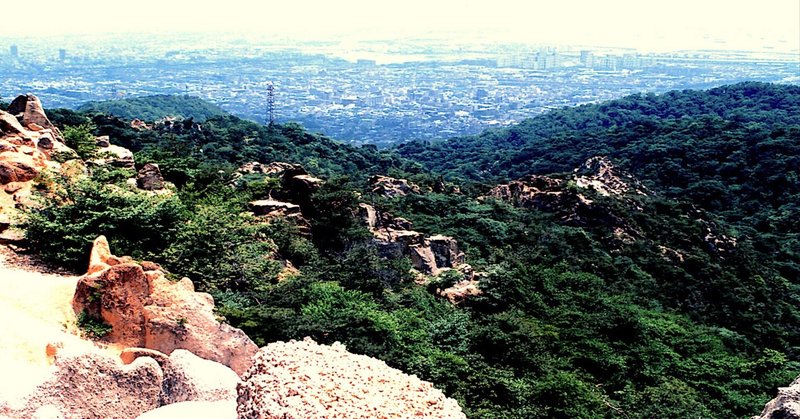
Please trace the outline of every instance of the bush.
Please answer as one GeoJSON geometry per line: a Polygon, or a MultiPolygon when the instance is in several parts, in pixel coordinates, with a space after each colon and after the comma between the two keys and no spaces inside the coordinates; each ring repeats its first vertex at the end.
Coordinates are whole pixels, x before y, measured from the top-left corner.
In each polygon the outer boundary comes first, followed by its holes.
{"type": "Polygon", "coordinates": [[[173,195],[155,196],[144,192],[127,190],[111,185],[104,185],[90,179],[71,182],[61,178],[55,178],[54,191],[39,196],[41,207],[28,209],[25,218],[26,238],[32,250],[40,254],[45,260],[60,264],[77,272],[85,268],[93,240],[100,235],[105,235],[108,239],[112,250],[118,254],[130,255],[136,258],[150,258],[163,252],[175,238],[177,231],[186,215],[185,209],[178,198],[173,195]]]}
{"type": "Polygon", "coordinates": [[[167,267],[190,277],[200,290],[210,292],[230,290],[245,291],[262,291],[275,280],[281,269],[280,263],[274,260],[276,247],[266,234],[267,226],[257,222],[250,215],[241,214],[241,208],[219,197],[211,197],[196,206],[191,217],[181,227],[171,244],[164,252],[163,258],[167,267]]]}

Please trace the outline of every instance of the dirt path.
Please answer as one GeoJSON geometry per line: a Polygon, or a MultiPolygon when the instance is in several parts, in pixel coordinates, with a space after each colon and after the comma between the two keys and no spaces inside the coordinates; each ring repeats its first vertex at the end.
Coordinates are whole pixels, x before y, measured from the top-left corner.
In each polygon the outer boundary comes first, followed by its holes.
{"type": "Polygon", "coordinates": [[[25,390],[38,383],[49,372],[49,364],[45,350],[48,343],[61,343],[64,351],[99,350],[95,345],[76,336],[75,315],[71,306],[71,300],[79,277],[37,272],[35,268],[14,263],[15,255],[4,246],[0,246],[0,318],[2,322],[0,335],[0,401],[17,394],[23,394],[25,390]]]}

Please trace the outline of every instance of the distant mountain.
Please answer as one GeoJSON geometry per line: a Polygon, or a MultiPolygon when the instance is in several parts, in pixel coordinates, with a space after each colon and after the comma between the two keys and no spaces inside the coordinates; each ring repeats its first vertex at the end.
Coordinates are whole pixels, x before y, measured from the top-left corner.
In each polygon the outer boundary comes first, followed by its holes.
{"type": "Polygon", "coordinates": [[[80,112],[110,114],[125,119],[140,119],[148,121],[152,121],[167,117],[178,117],[186,119],[191,118],[200,122],[204,121],[211,117],[224,115],[228,113],[218,106],[196,97],[175,95],[155,95],[126,99],[95,102],[88,102],[78,108],[80,112]]]}
{"type": "Polygon", "coordinates": [[[511,128],[488,131],[476,136],[459,137],[437,142],[411,142],[396,148],[401,155],[450,177],[485,182],[506,181],[533,174],[545,174],[569,171],[591,156],[604,155],[667,197],[689,200],[707,210],[714,211],[735,223],[749,225],[767,231],[777,230],[800,232],[794,215],[800,213],[800,184],[797,177],[800,172],[800,86],[748,82],[703,91],[685,90],[656,95],[635,95],[603,103],[557,110],[528,120],[511,128]]]}

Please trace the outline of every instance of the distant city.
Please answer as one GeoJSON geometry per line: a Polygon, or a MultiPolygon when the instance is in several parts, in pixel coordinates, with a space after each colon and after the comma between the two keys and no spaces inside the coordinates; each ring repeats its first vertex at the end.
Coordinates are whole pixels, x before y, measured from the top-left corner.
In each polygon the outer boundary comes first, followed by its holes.
{"type": "Polygon", "coordinates": [[[124,38],[0,39],[0,77],[0,96],[7,100],[21,93],[35,93],[50,107],[75,108],[86,102],[158,94],[188,94],[209,100],[236,115],[265,123],[269,85],[274,85],[276,122],[296,121],[308,128],[346,142],[387,144],[417,139],[446,138],[513,124],[554,108],[597,102],[636,93],[658,93],[675,89],[706,88],[747,80],[800,84],[800,58],[792,54],[767,54],[742,51],[684,51],[658,54],[606,47],[475,44],[453,45],[430,40],[414,42],[388,41],[357,45],[318,42],[294,43],[284,40],[265,41],[234,36],[212,38],[187,35],[162,38],[128,36],[124,38]]]}

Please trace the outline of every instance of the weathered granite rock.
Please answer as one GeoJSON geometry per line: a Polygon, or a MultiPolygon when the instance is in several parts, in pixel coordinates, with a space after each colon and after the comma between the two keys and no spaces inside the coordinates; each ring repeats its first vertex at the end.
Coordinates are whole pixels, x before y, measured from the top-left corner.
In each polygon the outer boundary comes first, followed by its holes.
{"type": "Polygon", "coordinates": [[[261,349],[254,358],[254,363],[238,387],[238,401],[237,412],[239,418],[343,418],[366,417],[382,418],[395,417],[466,418],[456,401],[446,397],[429,383],[390,367],[382,361],[365,356],[348,353],[343,345],[336,343],[330,346],[320,345],[307,337],[304,341],[275,342],[261,349]]]}
{"type": "Polygon", "coordinates": [[[217,321],[213,311],[213,299],[209,294],[195,292],[192,282],[185,278],[178,282],[169,281],[156,264],[138,264],[125,257],[115,257],[110,253],[106,239],[101,236],[95,242],[87,273],[79,280],[73,300],[73,308],[76,313],[83,312],[108,324],[113,330],[101,340],[126,346],[153,349],[170,355],[175,349],[186,349],[203,358],[224,364],[241,375],[251,364],[251,358],[258,348],[242,331],[217,321]]]}
{"type": "Polygon", "coordinates": [[[263,200],[259,200],[248,203],[248,208],[257,216],[264,216],[279,213],[280,215],[287,216],[293,214],[299,214],[301,211],[299,205],[270,199],[263,200]]]}
{"type": "Polygon", "coordinates": [[[372,193],[391,198],[393,197],[404,196],[410,193],[420,193],[421,190],[419,186],[409,182],[404,179],[398,179],[386,176],[373,176],[369,181],[372,186],[372,193]]]}
{"type": "Polygon", "coordinates": [[[67,418],[116,418],[125,419],[135,417],[159,406],[159,398],[163,376],[162,370],[154,360],[147,358],[141,358],[128,365],[123,365],[111,357],[95,353],[87,353],[76,355],[67,355],[56,359],[52,375],[21,400],[14,401],[9,405],[0,407],[0,418],[4,415],[17,418],[34,417],[46,413],[51,415],[58,413],[67,418]]]}
{"type": "Polygon", "coordinates": [[[453,268],[465,262],[465,254],[459,250],[457,242],[454,238],[447,236],[440,235],[430,236],[429,240],[431,249],[435,257],[436,266],[439,268],[453,268]]]}
{"type": "Polygon", "coordinates": [[[89,163],[99,166],[109,165],[115,167],[125,169],[134,169],[135,167],[134,157],[132,152],[126,148],[112,144],[106,147],[98,147],[96,155],[89,163]]]}
{"type": "Polygon", "coordinates": [[[164,379],[162,385],[161,403],[164,405],[187,401],[235,401],[237,396],[236,389],[240,380],[238,375],[229,368],[219,363],[203,359],[186,350],[178,349],[173,352],[162,366],[164,373],[164,379]]]}
{"type": "Polygon", "coordinates": [[[16,117],[23,125],[28,126],[35,125],[36,131],[40,131],[45,129],[57,133],[59,138],[61,138],[60,133],[47,117],[40,101],[35,95],[30,94],[19,96],[12,101],[8,108],[8,112],[16,117]]]}
{"type": "Polygon", "coordinates": [[[162,190],[165,186],[165,182],[158,165],[153,163],[147,163],[137,172],[137,187],[141,189],[149,191],[162,190]]]}
{"type": "Polygon", "coordinates": [[[622,196],[630,194],[641,195],[647,195],[648,193],[645,187],[634,177],[630,174],[617,168],[606,156],[596,156],[589,159],[573,171],[575,184],[580,188],[592,188],[602,195],[607,196],[613,195],[622,196]]]}
{"type": "Polygon", "coordinates": [[[372,233],[380,255],[387,258],[396,258],[406,256],[410,258],[415,269],[429,275],[436,275],[443,269],[452,268],[464,262],[464,254],[458,250],[457,241],[452,237],[437,235],[428,238],[422,233],[412,230],[412,222],[378,210],[369,204],[360,203],[357,214],[372,233]]]}
{"type": "Polygon", "coordinates": [[[755,419],[800,419],[800,376],[787,387],[779,387],[777,396],[766,404],[760,415],[752,417],[755,419]]]}
{"type": "Polygon", "coordinates": [[[137,419],[177,419],[192,418],[201,419],[205,418],[222,419],[237,419],[236,407],[237,406],[235,401],[226,400],[213,402],[203,401],[190,401],[177,403],[164,406],[158,408],[147,412],[137,417],[137,419]]]}

